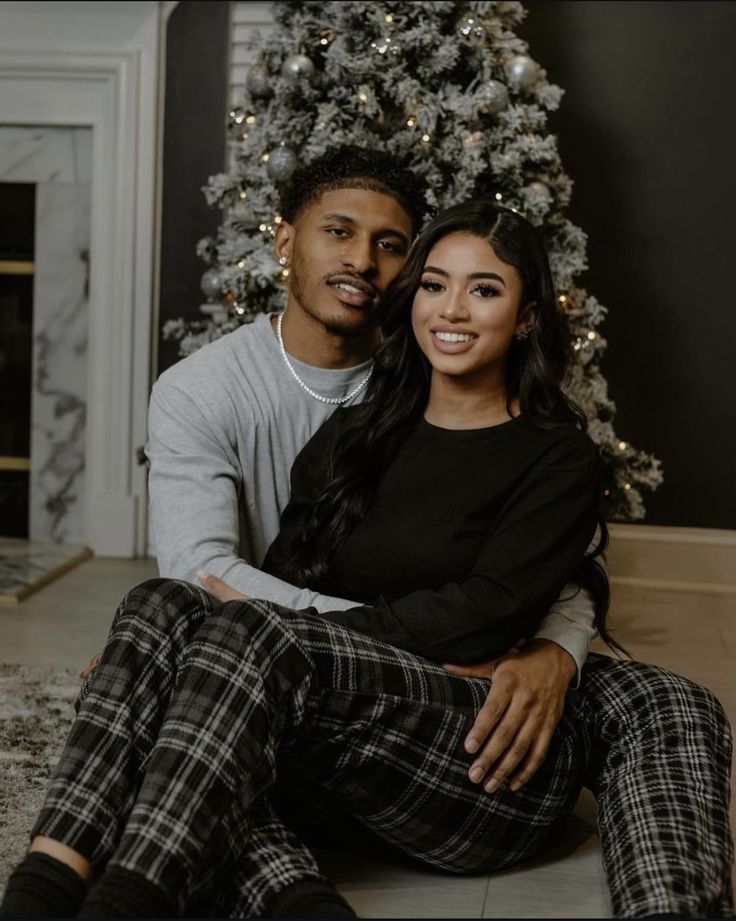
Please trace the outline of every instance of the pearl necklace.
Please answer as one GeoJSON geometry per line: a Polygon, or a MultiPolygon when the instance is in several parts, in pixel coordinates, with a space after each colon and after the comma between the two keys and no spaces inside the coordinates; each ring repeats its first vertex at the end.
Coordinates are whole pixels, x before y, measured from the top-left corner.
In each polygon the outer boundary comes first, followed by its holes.
{"type": "Polygon", "coordinates": [[[334,398],[326,397],[313,391],[300,377],[291,363],[284,346],[282,335],[282,327],[283,313],[280,313],[277,318],[276,327],[276,334],[281,353],[286,364],[292,376],[299,386],[315,399],[327,404],[335,404],[340,405],[346,403],[360,393],[362,389],[366,386],[371,376],[373,369],[372,364],[368,372],[353,390],[343,397],[339,398],[334,398]]]}

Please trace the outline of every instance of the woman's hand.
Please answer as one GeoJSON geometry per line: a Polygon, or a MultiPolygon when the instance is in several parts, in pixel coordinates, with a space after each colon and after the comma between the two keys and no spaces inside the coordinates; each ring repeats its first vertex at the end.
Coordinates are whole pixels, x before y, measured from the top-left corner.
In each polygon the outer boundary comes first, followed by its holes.
{"type": "Polygon", "coordinates": [[[492,682],[486,700],[465,740],[466,751],[477,755],[469,770],[469,778],[475,783],[483,783],[487,792],[493,793],[504,780],[508,780],[510,789],[517,790],[532,777],[544,761],[552,737],[563,711],[565,695],[577,669],[572,656],[554,642],[540,639],[532,641],[521,650],[513,649],[507,654],[495,660],[470,666],[444,665],[447,670],[461,676],[491,678],[492,682]]]}
{"type": "Polygon", "coordinates": [[[204,570],[200,570],[195,574],[204,588],[221,602],[226,602],[236,600],[246,600],[250,597],[235,590],[218,577],[204,570]]]}

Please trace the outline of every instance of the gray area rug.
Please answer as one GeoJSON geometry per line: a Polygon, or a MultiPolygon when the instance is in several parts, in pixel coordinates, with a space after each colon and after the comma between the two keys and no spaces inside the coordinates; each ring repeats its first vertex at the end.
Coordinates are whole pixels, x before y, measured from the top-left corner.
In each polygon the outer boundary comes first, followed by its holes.
{"type": "Polygon", "coordinates": [[[41,804],[50,772],[58,757],[74,716],[73,704],[80,689],[80,680],[73,670],[64,671],[18,666],[0,665],[0,890],[4,885],[9,873],[22,857],[28,844],[28,835],[41,804]]]}

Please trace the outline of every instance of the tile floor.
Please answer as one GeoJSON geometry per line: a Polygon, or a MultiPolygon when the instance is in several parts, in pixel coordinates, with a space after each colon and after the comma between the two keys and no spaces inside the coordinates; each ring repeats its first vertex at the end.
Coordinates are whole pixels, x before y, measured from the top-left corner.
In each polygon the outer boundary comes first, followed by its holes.
{"type": "MultiPolygon", "coordinates": [[[[371,917],[422,918],[606,917],[610,915],[594,828],[595,803],[584,793],[559,848],[543,860],[488,877],[454,878],[333,852],[320,854],[323,865],[360,914],[371,917]]],[[[639,658],[671,668],[711,688],[719,697],[736,725],[736,595],[686,593],[614,586],[611,624],[618,638],[639,658]]],[[[3,605],[0,609],[0,654],[4,662],[75,668],[88,660],[103,645],[116,603],[128,588],[156,573],[153,561],[98,558],[88,561],[17,605],[3,605]]],[[[736,806],[732,806],[732,825],[736,829],[736,806]]]]}

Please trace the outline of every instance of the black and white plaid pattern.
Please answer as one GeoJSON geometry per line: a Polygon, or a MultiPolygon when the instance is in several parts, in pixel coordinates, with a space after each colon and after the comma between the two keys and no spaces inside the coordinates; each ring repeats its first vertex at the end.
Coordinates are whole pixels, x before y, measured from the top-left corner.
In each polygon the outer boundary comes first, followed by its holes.
{"type": "Polygon", "coordinates": [[[453,873],[486,872],[524,860],[544,846],[558,819],[571,809],[583,784],[598,795],[601,841],[615,915],[634,917],[657,913],[722,916],[731,911],[731,846],[728,816],[730,730],[720,705],[708,691],[662,669],[592,655],[579,688],[571,693],[545,763],[527,785],[515,794],[504,788],[491,795],[469,782],[463,740],[487,693],[488,681],[455,677],[432,663],[332,624],[309,612],[292,612],[262,601],[219,604],[198,588],[180,582],[153,580],[129,592],[117,613],[105,651],[80,709],[34,831],[70,844],[99,867],[107,861],[142,874],[176,897],[181,911],[245,917],[268,915],[268,904],[290,883],[321,876],[308,850],[278,819],[269,804],[277,782],[329,811],[330,805],[392,848],[431,867],[453,873]]]}

